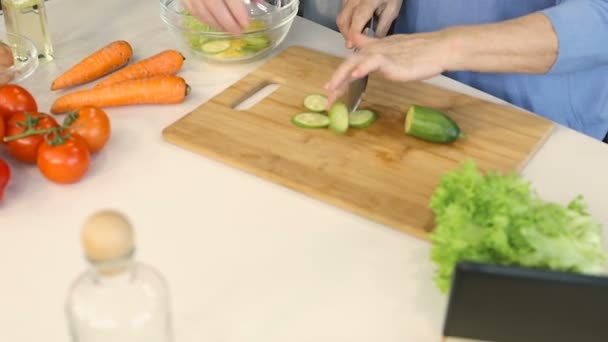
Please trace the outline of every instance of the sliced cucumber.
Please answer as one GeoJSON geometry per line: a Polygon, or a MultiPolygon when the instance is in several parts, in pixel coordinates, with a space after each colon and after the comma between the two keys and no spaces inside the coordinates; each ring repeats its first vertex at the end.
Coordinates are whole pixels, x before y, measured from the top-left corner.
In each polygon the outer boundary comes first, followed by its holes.
{"type": "Polygon", "coordinates": [[[292,123],[297,126],[303,128],[324,128],[329,126],[330,120],[328,116],[326,115],[314,112],[304,112],[294,115],[292,118],[292,123]]]}
{"type": "Polygon", "coordinates": [[[409,135],[428,141],[436,143],[451,143],[464,136],[461,132],[457,123],[451,118],[444,113],[430,108],[418,105],[412,105],[409,109],[406,116],[404,127],[404,132],[409,135]]]}
{"type": "Polygon", "coordinates": [[[213,40],[215,41],[210,41],[203,44],[202,44],[201,48],[203,52],[210,54],[217,54],[223,52],[229,48],[231,47],[231,41],[229,40],[213,40]]]}
{"type": "Polygon", "coordinates": [[[349,113],[349,126],[357,128],[364,128],[368,127],[377,119],[377,115],[372,110],[359,110],[349,113]]]}
{"type": "Polygon", "coordinates": [[[260,50],[253,49],[249,47],[245,47],[239,50],[243,56],[249,56],[257,53],[260,50]]]}
{"type": "Polygon", "coordinates": [[[243,40],[247,45],[247,46],[252,48],[253,49],[261,50],[269,46],[270,42],[267,36],[262,36],[256,35],[258,36],[251,36],[243,38],[243,40]]]}
{"type": "Polygon", "coordinates": [[[348,131],[349,125],[349,112],[347,107],[343,102],[338,102],[333,104],[329,112],[329,116],[330,120],[329,127],[334,133],[339,134],[344,134],[348,131]]]}
{"type": "Polygon", "coordinates": [[[184,34],[187,39],[191,47],[197,50],[205,43],[211,40],[210,39],[203,36],[192,34],[193,35],[188,34],[184,34]]]}
{"type": "Polygon", "coordinates": [[[327,97],[324,96],[319,94],[312,94],[307,96],[306,96],[304,100],[304,106],[307,110],[315,112],[321,112],[326,110],[327,105],[328,101],[327,97]]]}

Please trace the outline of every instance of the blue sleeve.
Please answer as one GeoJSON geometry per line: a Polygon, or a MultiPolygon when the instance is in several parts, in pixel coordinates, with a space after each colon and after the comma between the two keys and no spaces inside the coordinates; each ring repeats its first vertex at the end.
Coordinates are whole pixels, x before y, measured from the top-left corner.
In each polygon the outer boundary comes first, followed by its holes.
{"type": "Polygon", "coordinates": [[[572,72],[596,67],[608,64],[608,0],[561,0],[557,5],[540,11],[549,18],[557,35],[559,45],[557,59],[548,73],[557,73],[572,72]]]}

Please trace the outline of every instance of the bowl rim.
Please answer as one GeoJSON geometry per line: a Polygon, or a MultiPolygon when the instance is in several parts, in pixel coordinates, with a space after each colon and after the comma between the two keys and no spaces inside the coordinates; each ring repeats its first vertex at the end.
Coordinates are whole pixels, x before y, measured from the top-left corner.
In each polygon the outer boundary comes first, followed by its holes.
{"type": "MultiPolygon", "coordinates": [[[[21,40],[27,42],[28,46],[30,61],[20,65],[16,64],[11,65],[10,67],[0,72],[0,75],[4,75],[18,72],[23,69],[27,66],[33,64],[37,64],[38,60],[38,50],[34,42],[29,38],[24,35],[10,32],[3,30],[0,31],[0,36],[12,36],[21,40]]],[[[0,39],[1,42],[8,45],[13,51],[12,47],[9,42],[4,42],[3,39],[0,39]]],[[[13,55],[13,60],[17,57],[13,55]]]]}
{"type": "MultiPolygon", "coordinates": [[[[247,35],[274,30],[283,26],[290,21],[297,15],[299,6],[299,0],[291,0],[291,3],[280,9],[277,12],[286,12],[295,6],[295,10],[275,25],[271,27],[261,28],[252,30],[244,31],[240,34],[245,36],[247,35]]],[[[161,8],[169,12],[173,15],[184,18],[193,18],[197,20],[195,17],[189,14],[185,14],[177,11],[169,7],[170,4],[178,0],[159,0],[161,8]]],[[[232,34],[225,32],[202,31],[194,30],[188,30],[194,33],[202,34],[207,36],[218,37],[232,37],[232,34]]],[[[179,29],[183,29],[182,27],[171,22],[168,19],[161,11],[161,17],[166,24],[179,29]]],[[[267,13],[266,14],[254,17],[253,19],[262,19],[277,13],[275,12],[267,13]]]]}

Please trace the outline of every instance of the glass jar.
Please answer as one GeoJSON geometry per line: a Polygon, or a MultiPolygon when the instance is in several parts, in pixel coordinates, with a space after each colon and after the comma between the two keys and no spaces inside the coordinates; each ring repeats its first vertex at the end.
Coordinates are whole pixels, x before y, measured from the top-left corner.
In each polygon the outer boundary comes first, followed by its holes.
{"type": "Polygon", "coordinates": [[[91,267],[76,279],[69,291],[66,306],[66,310],[71,338],[72,342],[173,342],[168,288],[162,275],[150,266],[137,262],[133,258],[133,249],[129,232],[122,232],[115,227],[126,220],[115,220],[100,229],[96,228],[95,234],[89,233],[89,237],[96,234],[94,243],[84,244],[91,267]]]}
{"type": "Polygon", "coordinates": [[[54,58],[53,48],[50,34],[48,28],[48,24],[45,4],[45,0],[1,0],[4,19],[7,32],[23,35],[33,41],[38,50],[40,59],[51,60],[54,58]]]}

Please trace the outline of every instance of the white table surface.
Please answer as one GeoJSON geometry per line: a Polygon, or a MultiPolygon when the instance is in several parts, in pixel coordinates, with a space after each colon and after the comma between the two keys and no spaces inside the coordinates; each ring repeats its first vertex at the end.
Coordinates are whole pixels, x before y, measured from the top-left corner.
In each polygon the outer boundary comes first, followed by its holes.
{"type": "MultiPolygon", "coordinates": [[[[192,87],[192,93],[183,104],[167,106],[141,106],[109,109],[114,132],[108,146],[93,158],[91,171],[80,183],[68,186],[55,185],[43,179],[36,168],[12,164],[14,177],[0,208],[0,341],[13,342],[68,341],[63,304],[70,283],[85,266],[79,243],[79,231],[86,216],[102,208],[116,208],[128,214],[137,229],[138,257],[161,270],[170,284],[177,342],[283,341],[367,341],[439,341],[447,298],[435,288],[427,243],[293,191],[166,143],[161,139],[161,130],[259,65],[220,67],[187,60],[182,73],[192,87]]],[[[160,19],[158,3],[150,0],[106,1],[52,0],[46,4],[57,60],[40,67],[37,73],[22,84],[36,96],[40,109],[47,112],[56,95],[47,90],[52,79],[85,55],[114,39],[127,39],[133,46],[138,59],[175,46],[173,39],[160,19]]],[[[522,172],[544,198],[564,203],[580,193],[586,196],[592,215],[607,227],[608,219],[607,203],[608,146],[560,126],[522,172]]],[[[298,17],[284,45],[303,45],[341,55],[348,53],[339,34],[298,17]]],[[[494,101],[492,97],[440,76],[429,82],[494,101]]]]}

